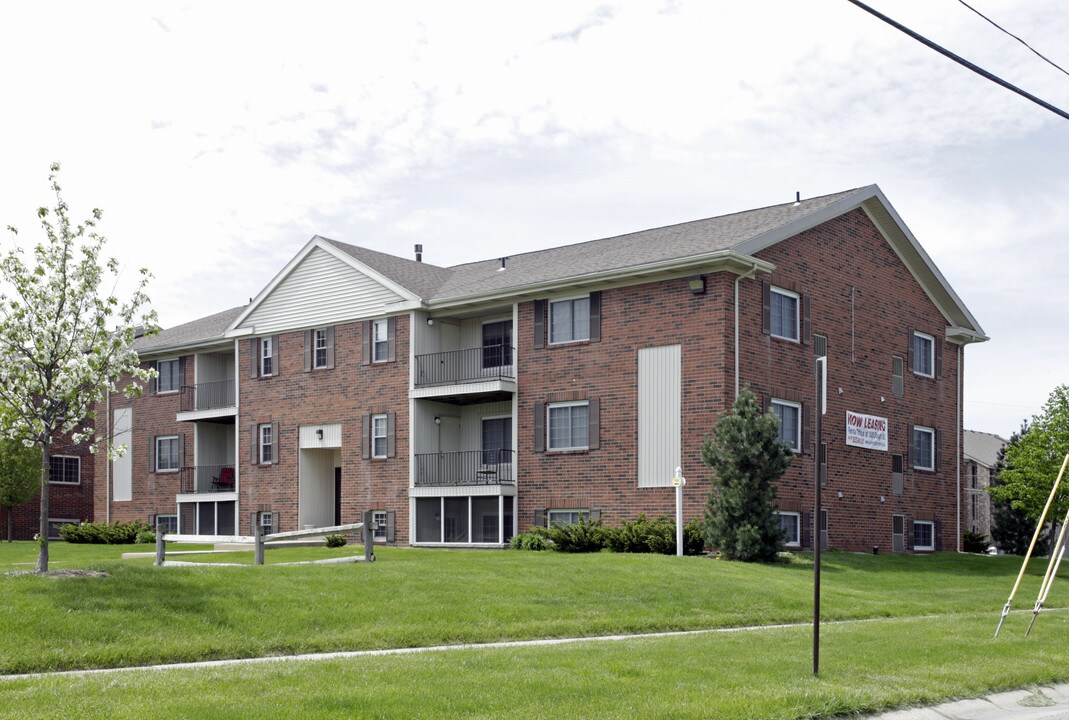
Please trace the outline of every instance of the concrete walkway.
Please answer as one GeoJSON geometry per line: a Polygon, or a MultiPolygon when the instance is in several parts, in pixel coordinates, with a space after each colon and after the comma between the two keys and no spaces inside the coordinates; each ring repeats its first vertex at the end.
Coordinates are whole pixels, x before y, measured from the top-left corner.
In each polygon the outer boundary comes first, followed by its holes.
{"type": "Polygon", "coordinates": [[[871,720],[1069,720],[1069,682],[1048,686],[1042,686],[1027,690],[1017,690],[998,693],[982,698],[949,702],[930,707],[899,710],[867,717],[871,720]]]}

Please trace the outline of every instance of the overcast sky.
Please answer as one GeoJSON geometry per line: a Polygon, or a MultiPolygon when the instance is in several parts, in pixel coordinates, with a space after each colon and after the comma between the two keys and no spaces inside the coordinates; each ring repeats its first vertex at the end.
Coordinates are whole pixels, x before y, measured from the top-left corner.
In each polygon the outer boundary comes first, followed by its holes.
{"type": "MultiPolygon", "coordinates": [[[[1069,123],[929,50],[844,0],[749,0],[745,2],[305,2],[6,2],[0,8],[0,225],[17,225],[26,241],[40,238],[33,210],[49,203],[48,163],[61,160],[65,197],[79,219],[96,206],[106,211],[101,229],[132,280],[143,265],[156,275],[149,293],[165,327],[248,302],[314,233],[407,257],[422,242],[425,261],[443,265],[507,255],[768,205],[877,183],[992,339],[966,349],[965,426],[1007,436],[1040,408],[1055,385],[1069,381],[1065,312],[1069,305],[1069,123]]],[[[988,70],[1068,110],[1069,78],[954,0],[871,0],[873,6],[988,70]]],[[[1061,65],[1069,68],[1069,8],[1054,0],[973,0],[969,3],[1061,65]]]]}

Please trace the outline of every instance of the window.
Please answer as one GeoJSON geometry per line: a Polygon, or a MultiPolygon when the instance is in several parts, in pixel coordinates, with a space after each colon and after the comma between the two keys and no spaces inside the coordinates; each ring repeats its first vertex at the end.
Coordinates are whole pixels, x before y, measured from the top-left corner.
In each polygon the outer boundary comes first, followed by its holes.
{"type": "Polygon", "coordinates": [[[276,521],[274,512],[270,511],[265,511],[260,513],[259,520],[262,535],[269,535],[275,532],[275,525],[276,521]]]}
{"type": "Polygon", "coordinates": [[[591,519],[589,510],[571,509],[552,509],[547,511],[547,527],[551,527],[555,525],[563,525],[578,524],[580,519],[587,520],[591,519]]]}
{"type": "Polygon", "coordinates": [[[934,377],[934,352],[935,344],[932,336],[917,332],[913,333],[913,370],[915,374],[927,377],[934,377]]]}
{"type": "Polygon", "coordinates": [[[774,287],[772,287],[770,294],[770,331],[773,336],[794,341],[799,341],[799,295],[793,292],[774,287]]]}
{"type": "Polygon", "coordinates": [[[587,449],[589,445],[589,411],[588,402],[549,405],[548,410],[548,421],[547,425],[548,445],[548,450],[566,450],[587,449]]]}
{"type": "Polygon", "coordinates": [[[373,533],[374,540],[387,540],[387,529],[388,517],[386,511],[373,511],[372,521],[377,524],[373,533]]]}
{"type": "Polygon", "coordinates": [[[775,414],[779,421],[779,439],[794,452],[799,453],[801,449],[801,404],[777,399],[772,399],[769,409],[775,414]]]}
{"type": "Polygon", "coordinates": [[[930,428],[914,426],[912,430],[912,465],[914,469],[934,471],[935,431],[930,428]]]}
{"type": "Polygon", "coordinates": [[[260,339],[260,376],[270,376],[274,374],[275,351],[273,337],[265,337],[260,339]]]}
{"type": "Polygon", "coordinates": [[[77,456],[50,456],[50,473],[49,482],[57,484],[80,484],[80,458],[77,456]]]}
{"type": "Polygon", "coordinates": [[[373,362],[386,362],[389,358],[389,322],[385,319],[373,321],[373,337],[372,341],[373,349],[373,362]]]}
{"type": "Polygon", "coordinates": [[[487,322],[482,325],[482,365],[483,369],[495,368],[512,365],[512,323],[509,319],[505,321],[487,322]]]}
{"type": "Polygon", "coordinates": [[[930,521],[913,521],[913,550],[934,550],[934,523],[930,521]]]}
{"type": "Polygon", "coordinates": [[[784,532],[784,545],[788,547],[801,547],[801,539],[800,530],[801,520],[800,513],[794,512],[778,512],[780,525],[784,532]]]}
{"type": "Polygon", "coordinates": [[[318,368],[323,368],[327,367],[327,333],[326,329],[318,329],[314,331],[313,363],[313,367],[318,368]]]}
{"type": "Polygon", "coordinates": [[[179,436],[165,436],[156,438],[156,459],[155,468],[157,472],[177,471],[181,469],[181,442],[179,436]]]}
{"type": "Polygon", "coordinates": [[[563,343],[590,340],[590,297],[563,300],[550,302],[550,343],[563,343]]]}
{"type": "Polygon", "coordinates": [[[274,462],[275,453],[274,448],[275,441],[274,434],[274,428],[272,424],[259,425],[259,462],[262,464],[270,464],[274,462]]]}
{"type": "Polygon", "coordinates": [[[384,414],[382,415],[373,415],[371,419],[371,439],[372,457],[377,458],[386,458],[388,453],[388,416],[384,414]]]}
{"type": "Polygon", "coordinates": [[[179,359],[174,359],[170,360],[157,361],[157,369],[156,390],[157,394],[176,392],[181,389],[181,375],[180,377],[181,364],[179,359]]]}
{"type": "Polygon", "coordinates": [[[511,417],[502,417],[498,418],[483,418],[482,423],[482,465],[488,465],[505,464],[511,462],[512,438],[512,424],[511,417]]]}
{"type": "Polygon", "coordinates": [[[169,534],[177,534],[178,530],[178,516],[175,514],[166,515],[162,514],[154,516],[154,520],[151,524],[152,530],[160,529],[169,534]]]}

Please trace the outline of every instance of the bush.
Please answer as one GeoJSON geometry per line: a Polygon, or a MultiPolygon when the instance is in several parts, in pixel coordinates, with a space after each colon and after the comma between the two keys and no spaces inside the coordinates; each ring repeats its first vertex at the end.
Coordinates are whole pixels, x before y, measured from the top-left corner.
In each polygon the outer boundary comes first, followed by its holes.
{"type": "MultiPolygon", "coordinates": [[[[636,520],[624,522],[621,526],[603,528],[605,545],[616,552],[635,553],[654,553],[672,555],[676,553],[676,527],[674,521],[667,516],[662,515],[652,521],[647,520],[645,514],[640,514],[636,520]]],[[[693,520],[684,527],[683,539],[684,555],[700,555],[704,549],[704,538],[701,523],[697,520],[693,520]]]]}
{"type": "Polygon", "coordinates": [[[95,523],[65,524],[59,527],[60,538],[70,543],[93,544],[132,544],[138,541],[138,534],[151,530],[145,521],[138,520],[128,523],[120,522],[110,523],[95,523]]]}
{"type": "Polygon", "coordinates": [[[336,535],[327,535],[325,538],[326,547],[331,548],[335,548],[345,546],[347,542],[346,536],[334,534],[336,535]]]}
{"type": "Polygon", "coordinates": [[[509,546],[512,549],[530,551],[541,551],[550,549],[550,544],[547,539],[537,532],[528,532],[515,535],[511,538],[509,546]]]}
{"type": "Polygon", "coordinates": [[[135,542],[138,544],[154,544],[156,541],[156,533],[151,530],[145,530],[137,533],[135,542]]]}
{"type": "Polygon", "coordinates": [[[990,543],[987,535],[969,530],[965,530],[963,534],[963,551],[969,553],[986,553],[990,543]]]}
{"type": "Polygon", "coordinates": [[[562,552],[584,553],[601,551],[605,545],[605,530],[602,526],[600,519],[592,521],[581,515],[577,523],[553,523],[549,528],[534,528],[532,530],[552,543],[553,549],[562,552]]]}

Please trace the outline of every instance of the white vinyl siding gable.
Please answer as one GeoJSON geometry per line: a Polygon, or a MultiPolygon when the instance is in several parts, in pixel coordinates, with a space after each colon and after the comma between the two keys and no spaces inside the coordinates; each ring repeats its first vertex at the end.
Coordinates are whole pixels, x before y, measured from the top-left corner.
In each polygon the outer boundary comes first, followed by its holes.
{"type": "Polygon", "coordinates": [[[315,247],[260,303],[242,322],[242,326],[255,327],[258,334],[269,334],[301,326],[323,327],[381,313],[383,306],[406,301],[401,296],[321,248],[315,247]]]}
{"type": "Polygon", "coordinates": [[[676,466],[680,466],[681,450],[681,345],[672,345],[663,347],[643,348],[638,351],[638,487],[671,486],[676,466]]]}

